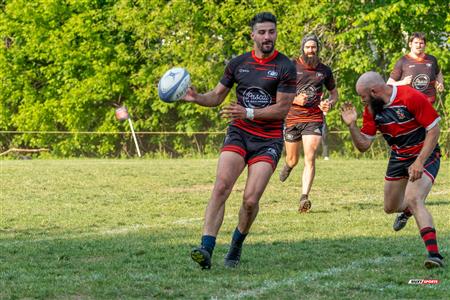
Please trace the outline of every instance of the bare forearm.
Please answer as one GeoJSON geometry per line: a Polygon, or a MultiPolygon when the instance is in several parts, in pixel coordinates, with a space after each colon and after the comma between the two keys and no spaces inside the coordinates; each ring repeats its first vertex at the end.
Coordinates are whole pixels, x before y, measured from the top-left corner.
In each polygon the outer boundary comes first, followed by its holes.
{"type": "Polygon", "coordinates": [[[209,107],[214,107],[219,105],[224,100],[220,96],[213,91],[211,91],[204,94],[198,94],[196,98],[193,102],[202,106],[209,107]]]}
{"type": "Polygon", "coordinates": [[[436,126],[429,130],[426,135],[424,142],[423,147],[416,160],[417,160],[423,165],[431,154],[436,146],[438,142],[440,131],[440,129],[437,124],[436,126]]]}
{"type": "Polygon", "coordinates": [[[360,130],[356,124],[356,122],[352,122],[348,127],[350,132],[353,143],[357,149],[361,152],[365,152],[366,151],[370,148],[372,141],[362,134],[360,130]]]}
{"type": "Polygon", "coordinates": [[[440,71],[437,76],[436,79],[440,84],[443,84],[444,82],[444,80],[442,72],[440,71]]]}
{"type": "Polygon", "coordinates": [[[276,105],[278,104],[259,109],[254,109],[254,119],[259,120],[257,119],[272,120],[284,120],[289,110],[289,106],[285,105],[276,105]]]}
{"type": "Polygon", "coordinates": [[[336,88],[332,90],[331,89],[330,94],[329,101],[332,106],[334,107],[339,98],[337,89],[336,88]]]}

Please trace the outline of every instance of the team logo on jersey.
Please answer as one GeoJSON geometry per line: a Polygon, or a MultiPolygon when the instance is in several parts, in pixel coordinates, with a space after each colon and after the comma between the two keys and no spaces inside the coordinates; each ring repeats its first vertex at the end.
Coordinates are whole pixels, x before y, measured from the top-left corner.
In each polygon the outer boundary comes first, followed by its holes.
{"type": "Polygon", "coordinates": [[[267,77],[276,78],[278,77],[278,72],[273,70],[269,70],[267,73],[267,77]]]}
{"type": "Polygon", "coordinates": [[[402,120],[406,118],[405,114],[404,113],[401,109],[396,109],[394,110],[400,120],[402,120]]]}
{"type": "Polygon", "coordinates": [[[250,108],[262,108],[267,106],[271,104],[272,98],[270,94],[264,90],[258,87],[250,87],[245,90],[243,94],[243,103],[245,107],[250,108]]]}
{"type": "Polygon", "coordinates": [[[423,91],[427,88],[430,82],[430,79],[428,75],[424,74],[419,74],[413,79],[412,83],[412,87],[416,89],[416,90],[423,91]]]}

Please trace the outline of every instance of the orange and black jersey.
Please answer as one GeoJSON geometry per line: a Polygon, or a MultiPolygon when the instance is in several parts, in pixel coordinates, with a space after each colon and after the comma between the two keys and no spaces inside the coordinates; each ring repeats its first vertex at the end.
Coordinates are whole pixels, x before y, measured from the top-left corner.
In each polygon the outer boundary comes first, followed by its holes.
{"type": "Polygon", "coordinates": [[[433,55],[424,54],[423,56],[416,59],[408,55],[406,55],[400,58],[395,65],[393,70],[389,76],[396,81],[401,80],[408,76],[412,75],[411,87],[425,94],[430,102],[434,104],[436,95],[435,84],[436,78],[440,71],[437,60],[433,55]]]}
{"type": "MultiPolygon", "coordinates": [[[[363,125],[361,129],[361,133],[372,139],[375,137],[377,129],[382,133],[384,138],[391,148],[393,156],[400,160],[410,159],[418,156],[423,146],[426,134],[426,131],[436,126],[440,119],[440,117],[427,99],[425,95],[408,86],[393,86],[393,93],[389,103],[385,105],[383,111],[373,116],[366,106],[363,115],[363,125]]],[[[435,149],[439,149],[438,144],[435,149]]]]}
{"type": "MultiPolygon", "coordinates": [[[[220,82],[226,87],[231,88],[235,82],[237,84],[236,91],[238,104],[247,108],[263,108],[275,104],[277,92],[290,93],[295,93],[295,87],[296,77],[294,64],[284,55],[276,51],[269,57],[264,59],[260,59],[255,56],[254,50],[234,58],[228,63],[223,76],[220,82]]],[[[254,135],[266,138],[282,138],[283,120],[259,120],[239,119],[232,121],[231,125],[241,128],[241,129],[254,135]]]]}
{"type": "Polygon", "coordinates": [[[297,104],[293,103],[286,119],[286,126],[289,127],[299,123],[310,122],[323,122],[323,112],[318,108],[323,94],[323,85],[330,91],[333,90],[336,86],[331,68],[320,62],[316,68],[312,68],[305,64],[301,58],[295,61],[297,77],[296,88],[296,95],[303,93],[308,94],[307,102],[305,105],[301,106],[297,104]]]}

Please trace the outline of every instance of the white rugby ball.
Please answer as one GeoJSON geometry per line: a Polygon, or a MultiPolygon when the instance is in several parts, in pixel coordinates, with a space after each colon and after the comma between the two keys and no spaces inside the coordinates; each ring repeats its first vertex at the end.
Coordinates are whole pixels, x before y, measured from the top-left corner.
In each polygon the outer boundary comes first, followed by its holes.
{"type": "Polygon", "coordinates": [[[158,85],[158,94],[161,100],[165,102],[174,102],[180,99],[185,96],[188,89],[190,85],[190,76],[186,69],[179,67],[174,67],[167,71],[161,78],[158,85]]]}

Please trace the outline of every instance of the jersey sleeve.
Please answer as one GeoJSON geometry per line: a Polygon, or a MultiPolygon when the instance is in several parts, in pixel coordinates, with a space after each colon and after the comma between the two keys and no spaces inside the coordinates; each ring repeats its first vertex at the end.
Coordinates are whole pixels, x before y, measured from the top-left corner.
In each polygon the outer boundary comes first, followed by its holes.
{"type": "Polygon", "coordinates": [[[329,91],[333,90],[336,86],[335,80],[332,72],[331,69],[328,68],[327,72],[327,76],[325,80],[324,84],[328,91],[329,91]]]}
{"type": "Polygon", "coordinates": [[[234,74],[236,73],[234,72],[238,65],[238,60],[235,58],[228,63],[226,67],[223,75],[220,81],[220,83],[221,83],[228,88],[232,88],[234,83],[236,83],[236,80],[234,74]]]}
{"type": "Polygon", "coordinates": [[[408,110],[413,114],[416,121],[427,130],[431,129],[440,121],[440,117],[432,105],[428,100],[426,96],[420,92],[410,87],[407,92],[408,92],[409,96],[404,98],[405,104],[408,110]]]}
{"type": "Polygon", "coordinates": [[[391,73],[390,74],[390,78],[391,78],[396,81],[398,81],[401,79],[402,75],[402,70],[403,60],[401,57],[396,63],[391,73]]]}
{"type": "Polygon", "coordinates": [[[435,66],[435,75],[439,74],[440,70],[440,68],[437,60],[434,56],[433,58],[435,66]]]}
{"type": "Polygon", "coordinates": [[[368,109],[368,107],[366,106],[363,113],[363,124],[361,129],[361,133],[367,137],[371,139],[374,139],[376,135],[377,127],[376,129],[376,124],[374,120],[373,116],[368,109]]]}
{"type": "Polygon", "coordinates": [[[286,63],[286,67],[282,69],[285,70],[281,76],[281,79],[277,89],[277,92],[290,93],[295,93],[296,91],[296,68],[294,64],[289,60],[286,63]]]}

